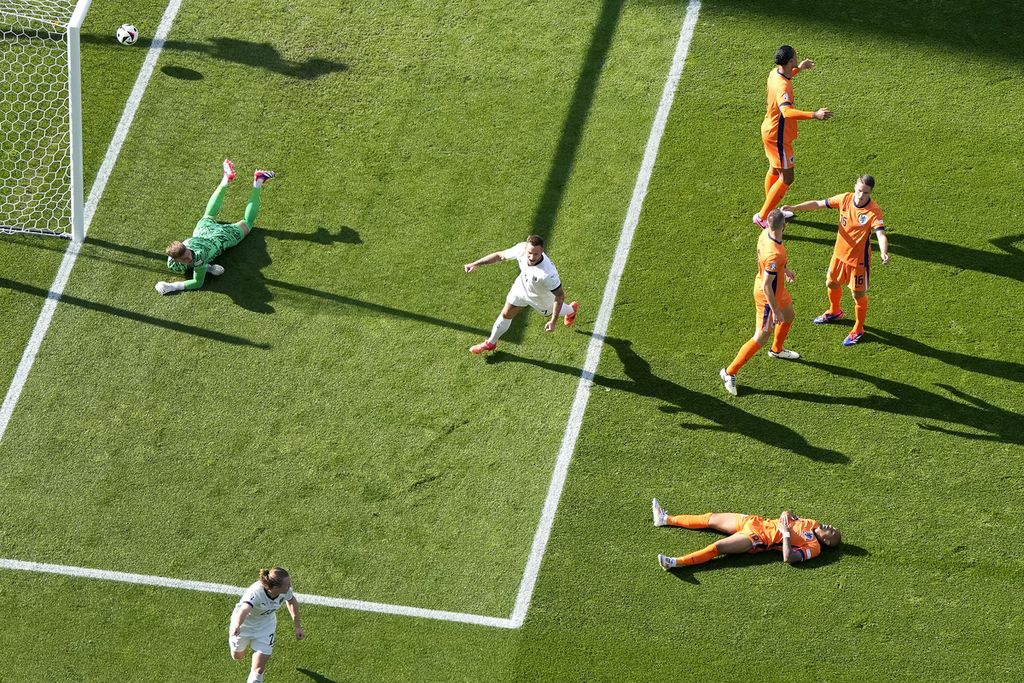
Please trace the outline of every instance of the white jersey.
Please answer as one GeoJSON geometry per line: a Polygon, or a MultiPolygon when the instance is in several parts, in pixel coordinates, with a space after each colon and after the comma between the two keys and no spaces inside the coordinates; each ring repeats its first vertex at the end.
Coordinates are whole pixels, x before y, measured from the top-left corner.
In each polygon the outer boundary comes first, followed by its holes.
{"type": "Polygon", "coordinates": [[[276,598],[271,598],[259,581],[247,588],[234,608],[234,612],[237,612],[246,606],[251,606],[252,610],[243,623],[241,629],[241,634],[254,634],[273,633],[276,628],[276,612],[285,602],[293,598],[293,593],[291,587],[287,592],[279,594],[276,598]]]}
{"type": "Polygon", "coordinates": [[[552,297],[552,292],[561,286],[560,278],[556,269],[546,254],[542,255],[541,259],[536,265],[530,265],[526,251],[527,242],[522,242],[499,253],[503,259],[515,259],[518,263],[521,273],[513,287],[526,295],[527,298],[542,301],[546,301],[552,297]]]}

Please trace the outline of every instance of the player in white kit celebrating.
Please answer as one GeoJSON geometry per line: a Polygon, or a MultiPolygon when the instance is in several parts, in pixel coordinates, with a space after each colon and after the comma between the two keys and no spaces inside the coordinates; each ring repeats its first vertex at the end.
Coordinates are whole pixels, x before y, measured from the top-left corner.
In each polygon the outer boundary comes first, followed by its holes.
{"type": "Polygon", "coordinates": [[[484,341],[471,347],[471,352],[478,354],[495,349],[499,338],[509,329],[512,320],[528,305],[549,319],[544,328],[548,333],[554,330],[559,316],[564,316],[566,326],[573,326],[580,306],[576,301],[564,306],[565,295],[556,268],[545,255],[543,238],[537,235],[530,235],[526,240],[508,249],[490,254],[464,266],[465,272],[470,273],[480,266],[494,264],[506,260],[516,259],[521,270],[507,296],[503,309],[493,325],[491,335],[484,341]]]}
{"type": "Polygon", "coordinates": [[[280,567],[260,570],[260,579],[246,589],[233,611],[229,628],[229,647],[232,658],[237,661],[244,660],[246,649],[250,647],[253,651],[252,664],[247,683],[262,683],[266,665],[272,653],[276,628],[276,612],[282,605],[286,605],[293,622],[296,639],[302,640],[305,636],[300,620],[297,601],[292,592],[291,580],[287,571],[280,567]]]}

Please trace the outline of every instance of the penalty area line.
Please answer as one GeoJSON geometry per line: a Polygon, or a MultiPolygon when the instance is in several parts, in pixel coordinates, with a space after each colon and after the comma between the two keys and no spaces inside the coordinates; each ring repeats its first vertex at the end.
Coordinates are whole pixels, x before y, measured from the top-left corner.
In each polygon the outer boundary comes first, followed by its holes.
{"type": "MultiPolygon", "coordinates": [[[[225,584],[186,580],[157,576],[62,565],[42,563],[0,558],[0,568],[12,570],[51,574],[115,582],[229,595],[240,597],[246,588],[225,584]]],[[[503,628],[514,628],[510,619],[473,614],[413,607],[300,593],[295,594],[300,603],[384,614],[415,617],[503,628]]]]}
{"type": "MultiPolygon", "coordinates": [[[[181,5],[182,0],[170,0],[149,50],[135,82],[84,207],[84,227],[86,234],[129,131],[168,35],[181,5]]],[[[49,290],[38,318],[0,409],[0,443],[3,438],[37,355],[51,323],[57,304],[62,296],[81,247],[80,243],[70,242],[49,290]]]]}
{"type": "Polygon", "coordinates": [[[510,620],[515,628],[521,627],[525,621],[566,480],[568,471],[579,435],[618,290],[646,195],[662,138],[695,29],[700,9],[700,0],[690,0],[683,22],[667,78],[647,142],[644,154],[618,242],[573,402],[538,526],[510,620]]]}

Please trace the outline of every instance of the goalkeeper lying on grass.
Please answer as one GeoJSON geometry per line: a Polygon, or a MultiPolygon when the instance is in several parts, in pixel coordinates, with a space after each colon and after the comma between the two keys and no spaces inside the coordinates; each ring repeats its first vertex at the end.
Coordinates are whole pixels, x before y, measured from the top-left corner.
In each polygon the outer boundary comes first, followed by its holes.
{"type": "Polygon", "coordinates": [[[160,294],[202,288],[207,273],[217,276],[223,274],[224,267],[211,262],[226,250],[240,243],[249,233],[259,211],[261,200],[260,196],[264,182],[275,177],[274,171],[255,170],[253,185],[245,211],[243,220],[232,224],[220,224],[215,219],[221,207],[229,183],[235,178],[234,166],[230,160],[224,160],[223,165],[223,176],[220,184],[208,202],[204,217],[199,220],[191,237],[182,242],[173,240],[167,247],[168,267],[171,271],[184,275],[192,270],[192,278],[182,282],[158,282],[155,287],[160,294]]]}

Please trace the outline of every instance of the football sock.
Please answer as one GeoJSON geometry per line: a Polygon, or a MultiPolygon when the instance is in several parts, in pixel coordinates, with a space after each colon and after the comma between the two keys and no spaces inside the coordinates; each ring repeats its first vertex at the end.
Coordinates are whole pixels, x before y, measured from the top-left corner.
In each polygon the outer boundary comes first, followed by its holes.
{"type": "Polygon", "coordinates": [[[223,179],[210,198],[205,213],[205,217],[214,218],[218,215],[220,209],[226,194],[228,186],[227,180],[223,179]]]}
{"type": "Polygon", "coordinates": [[[676,558],[677,565],[682,565],[689,566],[706,563],[720,555],[716,545],[712,544],[703,549],[689,554],[681,558],[676,558]]]}
{"type": "Polygon", "coordinates": [[[255,672],[256,671],[251,671],[247,680],[247,683],[263,683],[263,674],[255,672]]]}
{"type": "Polygon", "coordinates": [[[255,221],[261,205],[261,188],[255,185],[252,191],[251,191],[247,205],[245,209],[243,220],[247,223],[250,229],[254,227],[255,221]]]}
{"type": "Polygon", "coordinates": [[[559,312],[559,317],[565,317],[573,313],[573,309],[568,303],[564,303],[561,308],[559,312]]]}
{"type": "Polygon", "coordinates": [[[727,374],[735,376],[738,372],[757,352],[762,346],[754,339],[750,339],[742,346],[734,360],[726,370],[727,374]]]}
{"type": "Polygon", "coordinates": [[[767,195],[763,206],[759,214],[763,220],[767,220],[768,214],[775,209],[788,190],[789,185],[784,182],[780,176],[772,186],[767,195]]]}
{"type": "Polygon", "coordinates": [[[830,306],[828,312],[830,314],[837,314],[841,311],[842,288],[837,286],[837,287],[827,289],[830,306]]]}
{"type": "Polygon", "coordinates": [[[671,526],[675,526],[690,529],[705,529],[709,527],[710,518],[712,513],[709,512],[702,515],[688,515],[684,514],[676,515],[670,515],[666,517],[666,523],[671,526]]]}
{"type": "Polygon", "coordinates": [[[765,196],[767,197],[769,194],[773,185],[779,177],[778,172],[773,168],[769,168],[769,169],[765,177],[765,196]]]}
{"type": "Polygon", "coordinates": [[[863,333],[866,320],[866,316],[868,307],[868,298],[866,295],[855,299],[855,324],[851,334],[856,334],[863,333]]]}
{"type": "Polygon", "coordinates": [[[491,335],[488,337],[487,341],[492,344],[496,344],[498,340],[510,327],[512,320],[504,317],[504,316],[500,314],[492,327],[491,335]]]}
{"type": "Polygon", "coordinates": [[[771,349],[774,353],[778,353],[783,350],[785,340],[788,334],[792,324],[792,322],[785,322],[777,326],[776,326],[773,343],[771,349]]]}

